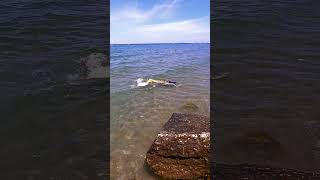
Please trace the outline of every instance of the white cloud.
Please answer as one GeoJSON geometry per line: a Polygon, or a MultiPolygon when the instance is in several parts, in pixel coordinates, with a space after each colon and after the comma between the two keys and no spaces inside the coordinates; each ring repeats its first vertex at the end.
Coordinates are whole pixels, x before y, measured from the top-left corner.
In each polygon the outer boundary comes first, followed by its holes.
{"type": "Polygon", "coordinates": [[[161,4],[155,4],[151,9],[147,10],[142,10],[138,8],[138,4],[132,4],[128,5],[121,9],[114,12],[111,11],[111,23],[120,23],[129,21],[131,22],[140,23],[148,21],[155,18],[169,18],[174,12],[178,6],[182,1],[183,0],[175,0],[166,2],[161,4]]]}
{"type": "Polygon", "coordinates": [[[150,10],[144,10],[138,9],[137,5],[130,7],[126,7],[120,10],[111,13],[111,32],[110,36],[112,44],[122,43],[126,44],[135,43],[167,43],[190,42],[210,42],[210,24],[209,17],[204,17],[171,22],[170,21],[182,0],[175,0],[170,2],[154,5],[150,10]],[[153,23],[151,22],[159,19],[166,19],[167,23],[153,23]]]}

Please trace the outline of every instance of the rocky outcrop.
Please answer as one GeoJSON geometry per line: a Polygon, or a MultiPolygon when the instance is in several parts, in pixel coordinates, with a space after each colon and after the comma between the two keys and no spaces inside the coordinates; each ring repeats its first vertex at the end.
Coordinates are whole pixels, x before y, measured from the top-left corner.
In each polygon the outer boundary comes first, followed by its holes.
{"type": "Polygon", "coordinates": [[[208,177],[210,173],[209,157],[210,151],[210,121],[208,117],[197,114],[190,114],[174,113],[169,120],[164,126],[163,130],[160,132],[147,153],[146,162],[154,173],[162,177],[174,179],[191,179],[208,177]]]}

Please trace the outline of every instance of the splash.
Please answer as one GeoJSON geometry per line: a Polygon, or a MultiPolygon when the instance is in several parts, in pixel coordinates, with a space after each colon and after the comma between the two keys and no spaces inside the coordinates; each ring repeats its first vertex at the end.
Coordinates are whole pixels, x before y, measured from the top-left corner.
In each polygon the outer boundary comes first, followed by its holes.
{"type": "Polygon", "coordinates": [[[152,85],[150,86],[155,87],[156,87],[160,85],[161,86],[173,86],[177,87],[176,82],[172,81],[168,81],[156,82],[160,80],[156,80],[148,79],[148,81],[144,81],[144,79],[143,78],[139,78],[135,80],[136,83],[136,87],[143,87],[152,85]],[[154,81],[150,83],[149,80],[150,80],[154,81]]]}
{"type": "Polygon", "coordinates": [[[136,81],[137,83],[137,87],[143,87],[148,85],[148,83],[147,82],[143,82],[143,79],[142,78],[138,78],[136,81]]]}

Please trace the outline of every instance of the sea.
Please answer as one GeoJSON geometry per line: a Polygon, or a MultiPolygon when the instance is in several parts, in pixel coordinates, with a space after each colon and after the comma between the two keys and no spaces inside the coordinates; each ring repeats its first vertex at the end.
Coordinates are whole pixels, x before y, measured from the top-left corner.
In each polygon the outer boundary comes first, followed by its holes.
{"type": "Polygon", "coordinates": [[[215,111],[211,115],[213,127],[212,132],[214,161],[223,163],[236,164],[242,163],[267,165],[309,171],[319,170],[320,166],[320,102],[320,52],[320,0],[235,0],[213,1],[211,21],[212,33],[211,52],[209,44],[155,44],[133,45],[111,45],[110,53],[110,72],[108,72],[108,14],[106,10],[107,1],[101,0],[1,0],[0,5],[0,105],[1,120],[0,129],[1,137],[0,160],[1,179],[104,179],[108,176],[107,170],[108,150],[105,142],[110,141],[111,175],[114,179],[143,178],[154,178],[144,163],[144,156],[157,134],[173,112],[194,111],[208,115],[210,107],[215,111]],[[157,87],[137,88],[134,81],[139,78],[169,79],[178,83],[179,87],[157,87]],[[228,73],[227,77],[210,81],[209,75],[213,76],[228,73]],[[110,107],[110,138],[106,132],[110,107]],[[186,104],[196,108],[186,110],[186,104]],[[109,108],[108,93],[111,97],[109,108]],[[212,101],[210,106],[210,92],[212,101]]]}
{"type": "Polygon", "coordinates": [[[107,175],[107,162],[108,156],[106,130],[109,105],[108,92],[108,64],[107,59],[108,36],[107,27],[108,17],[106,13],[107,1],[65,0],[1,0],[0,5],[0,111],[1,116],[0,129],[1,137],[0,160],[0,179],[58,179],[105,179],[107,175]]]}
{"type": "Polygon", "coordinates": [[[229,73],[227,78],[212,81],[211,96],[213,100],[211,105],[214,110],[212,114],[214,127],[211,136],[214,140],[213,149],[213,161],[218,163],[235,164],[254,164],[306,171],[315,171],[320,169],[320,80],[320,1],[314,0],[245,0],[241,1],[235,0],[213,1],[211,21],[213,29],[211,75],[218,75],[224,73],[229,73]]]}
{"type": "Polygon", "coordinates": [[[110,165],[111,179],[159,179],[151,173],[145,162],[145,157],[148,150],[162,128],[174,112],[197,113],[209,116],[210,112],[210,43],[196,44],[182,43],[180,44],[112,44],[110,51],[110,156],[111,160],[110,165]],[[168,80],[175,81],[178,86],[157,86],[137,87],[136,80],[139,78],[147,79],[168,80]]]}

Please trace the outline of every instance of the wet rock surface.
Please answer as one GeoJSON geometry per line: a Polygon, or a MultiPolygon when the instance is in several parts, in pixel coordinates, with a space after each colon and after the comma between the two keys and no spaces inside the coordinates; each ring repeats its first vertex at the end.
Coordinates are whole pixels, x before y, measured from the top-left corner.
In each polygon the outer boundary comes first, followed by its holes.
{"type": "Polygon", "coordinates": [[[199,114],[179,113],[174,113],[166,124],[165,124],[163,129],[159,134],[147,153],[146,162],[153,172],[161,177],[175,179],[189,179],[204,178],[209,176],[210,167],[209,163],[210,145],[210,121],[208,117],[199,114]]]}

